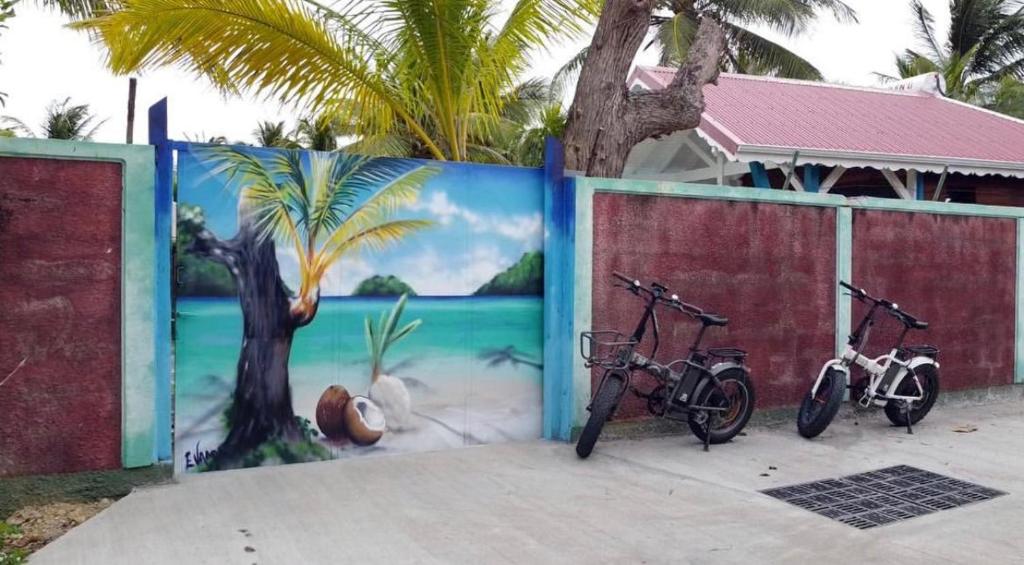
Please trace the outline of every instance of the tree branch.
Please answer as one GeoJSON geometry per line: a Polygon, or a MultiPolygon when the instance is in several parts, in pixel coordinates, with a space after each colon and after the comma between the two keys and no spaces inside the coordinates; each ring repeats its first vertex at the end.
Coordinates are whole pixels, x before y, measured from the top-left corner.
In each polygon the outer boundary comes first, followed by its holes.
{"type": "Polygon", "coordinates": [[[566,167],[571,170],[584,170],[589,176],[620,177],[631,149],[646,138],[693,128],[699,124],[704,104],[702,86],[716,81],[726,37],[721,27],[710,17],[703,18],[683,64],[668,87],[658,92],[630,93],[626,82],[636,54],[647,33],[656,0],[605,0],[604,8],[580,75],[574,100],[570,109],[564,138],[566,167]]]}
{"type": "Polygon", "coordinates": [[[648,138],[670,134],[676,131],[690,129],[699,125],[704,107],[703,87],[710,83],[716,83],[719,75],[721,58],[725,45],[724,33],[720,25],[706,16],[702,21],[696,36],[689,49],[686,59],[667,88],[656,91],[635,92],[630,94],[627,103],[627,118],[635,124],[630,137],[633,145],[648,138]]]}

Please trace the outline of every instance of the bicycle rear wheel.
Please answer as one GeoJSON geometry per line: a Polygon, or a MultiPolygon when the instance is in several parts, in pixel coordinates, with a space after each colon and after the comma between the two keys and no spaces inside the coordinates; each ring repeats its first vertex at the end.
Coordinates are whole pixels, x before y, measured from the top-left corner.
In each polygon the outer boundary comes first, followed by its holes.
{"type": "Polygon", "coordinates": [[[815,395],[808,394],[804,399],[801,405],[798,416],[798,430],[801,436],[809,439],[815,437],[824,431],[835,417],[841,405],[846,384],[844,375],[841,371],[830,369],[825,373],[815,395]]]}
{"type": "MultiPolygon", "coordinates": [[[[924,396],[921,401],[916,401],[911,404],[910,411],[910,420],[912,425],[917,423],[926,416],[933,406],[939,394],[939,378],[938,369],[933,365],[925,365],[915,368],[914,372],[920,381],[924,396]]],[[[889,400],[884,409],[889,420],[896,426],[907,426],[906,414],[901,406],[894,401],[889,400]]],[[[907,375],[902,380],[896,391],[896,395],[907,396],[917,396],[918,390],[911,375],[907,375]]]]}
{"type": "Polygon", "coordinates": [[[700,395],[696,402],[696,406],[703,406],[728,409],[724,411],[704,412],[703,416],[699,410],[691,410],[687,420],[692,433],[702,441],[708,436],[705,418],[711,418],[709,444],[719,444],[727,442],[734,438],[747,424],[754,410],[755,399],[753,386],[747,374],[741,369],[730,369],[717,376],[722,388],[715,387],[711,382],[700,395]]]}
{"type": "Polygon", "coordinates": [[[622,395],[625,385],[625,379],[610,373],[603,381],[592,402],[589,417],[581,433],[576,446],[577,455],[581,458],[589,457],[605,424],[611,417],[622,395]]]}

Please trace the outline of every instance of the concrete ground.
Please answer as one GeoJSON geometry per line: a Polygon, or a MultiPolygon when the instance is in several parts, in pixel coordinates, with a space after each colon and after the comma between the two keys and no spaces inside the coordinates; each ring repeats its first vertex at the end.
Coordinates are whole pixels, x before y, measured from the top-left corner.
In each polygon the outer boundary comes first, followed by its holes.
{"type": "Polygon", "coordinates": [[[1024,563],[1024,402],[1004,402],[977,406],[938,406],[910,437],[903,429],[890,427],[882,413],[841,417],[818,440],[806,441],[795,433],[795,424],[751,427],[746,435],[704,454],[692,435],[599,443],[590,460],[578,461],[570,444],[540,442],[486,446],[438,452],[207,474],[136,492],[31,557],[31,564],[176,564],[497,563],[801,563],[827,559],[831,565],[842,563],[1024,563]],[[1009,492],[1009,496],[863,531],[758,494],[760,489],[866,471],[905,463],[1009,492]]]}

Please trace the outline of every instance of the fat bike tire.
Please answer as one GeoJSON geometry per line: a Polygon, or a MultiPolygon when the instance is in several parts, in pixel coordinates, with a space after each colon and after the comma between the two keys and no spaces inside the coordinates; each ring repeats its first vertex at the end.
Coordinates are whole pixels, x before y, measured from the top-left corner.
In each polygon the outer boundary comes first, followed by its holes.
{"type": "Polygon", "coordinates": [[[590,456],[605,424],[611,417],[622,395],[625,384],[624,380],[614,376],[609,375],[602,384],[592,402],[589,417],[576,444],[576,452],[579,458],[584,459],[590,456]]]}
{"type": "Polygon", "coordinates": [[[798,430],[801,436],[808,439],[816,437],[826,429],[837,414],[842,403],[846,385],[844,373],[836,370],[828,370],[822,379],[816,395],[808,393],[805,397],[800,407],[797,420],[798,430]]]}
{"type": "MultiPolygon", "coordinates": [[[[926,416],[934,405],[939,393],[939,376],[937,368],[932,365],[924,365],[914,369],[914,374],[918,377],[925,396],[922,401],[912,403],[910,413],[910,421],[912,425],[916,424],[926,416]]],[[[890,400],[884,408],[885,414],[894,426],[907,426],[906,413],[900,404],[890,400]]],[[[912,377],[904,377],[897,389],[896,394],[909,396],[914,395],[918,392],[912,377]]]]}
{"type": "Polygon", "coordinates": [[[699,410],[693,410],[689,413],[688,422],[691,432],[698,438],[711,444],[720,444],[728,442],[743,430],[754,411],[755,399],[754,387],[747,373],[738,369],[730,369],[717,376],[722,385],[721,389],[713,385],[708,385],[697,399],[696,405],[724,408],[730,408],[725,412],[706,412],[704,416],[699,415],[699,410]],[[710,439],[706,439],[707,429],[704,417],[711,418],[710,439]]]}

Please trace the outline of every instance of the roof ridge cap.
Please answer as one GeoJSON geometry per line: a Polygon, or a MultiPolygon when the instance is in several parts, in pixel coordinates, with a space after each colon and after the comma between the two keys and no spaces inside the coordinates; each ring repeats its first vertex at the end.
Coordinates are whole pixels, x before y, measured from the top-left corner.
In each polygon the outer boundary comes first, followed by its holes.
{"type": "MultiPolygon", "coordinates": [[[[757,75],[723,72],[718,76],[739,80],[799,85],[820,88],[826,88],[856,91],[880,94],[921,98],[930,98],[947,99],[943,96],[934,96],[924,93],[913,91],[899,91],[877,86],[854,85],[821,81],[816,81],[757,75]]],[[[639,65],[635,69],[656,73],[675,73],[677,69],[670,67],[639,65]]]]}

